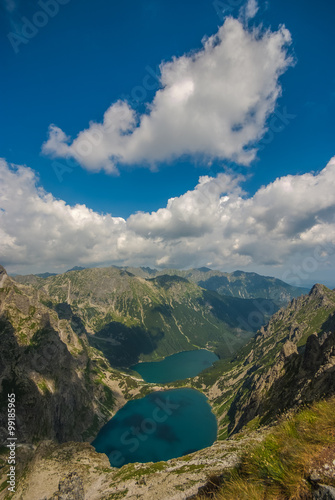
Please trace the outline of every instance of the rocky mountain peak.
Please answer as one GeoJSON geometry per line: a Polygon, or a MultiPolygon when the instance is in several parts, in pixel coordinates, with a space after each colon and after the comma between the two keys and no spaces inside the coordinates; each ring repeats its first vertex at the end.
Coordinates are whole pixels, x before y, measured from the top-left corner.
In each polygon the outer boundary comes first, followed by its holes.
{"type": "Polygon", "coordinates": [[[7,275],[7,273],[5,269],[1,264],[0,266],[0,275],[2,278],[2,275],[7,275]]]}
{"type": "Polygon", "coordinates": [[[8,280],[8,276],[6,271],[4,267],[0,265],[0,288],[3,287],[4,283],[8,280]]]}
{"type": "Polygon", "coordinates": [[[324,285],[316,283],[312,288],[309,293],[309,296],[314,297],[323,297],[325,293],[326,288],[324,285]]]}

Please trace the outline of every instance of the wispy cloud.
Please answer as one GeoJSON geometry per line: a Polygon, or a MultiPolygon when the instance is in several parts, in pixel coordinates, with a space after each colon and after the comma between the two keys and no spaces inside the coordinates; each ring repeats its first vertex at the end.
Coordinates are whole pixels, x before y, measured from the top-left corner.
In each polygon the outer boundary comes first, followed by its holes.
{"type": "Polygon", "coordinates": [[[246,4],[240,9],[240,15],[243,19],[248,20],[253,19],[256,15],[259,9],[258,3],[257,0],[248,0],[246,4]]]}

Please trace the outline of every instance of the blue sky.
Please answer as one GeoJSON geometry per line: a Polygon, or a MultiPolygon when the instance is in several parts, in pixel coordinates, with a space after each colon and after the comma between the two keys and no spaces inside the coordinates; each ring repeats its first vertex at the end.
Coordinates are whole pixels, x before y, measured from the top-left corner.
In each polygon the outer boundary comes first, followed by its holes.
{"type": "MultiPolygon", "coordinates": [[[[39,175],[39,183],[46,192],[70,205],[84,204],[98,214],[105,213],[126,219],[137,211],[150,212],[164,208],[170,198],[179,197],[196,186],[201,175],[213,178],[224,171],[237,172],[248,177],[242,184],[249,197],[279,177],[321,171],[334,155],[335,70],[334,62],[335,34],[334,30],[335,4],[326,0],[317,3],[307,0],[272,0],[259,2],[256,16],[242,22],[247,31],[259,25],[274,32],[284,23],[293,40],[286,53],[295,60],[284,68],[278,80],[283,94],[274,100],[277,116],[275,132],[253,142],[258,151],[255,159],[246,166],[234,158],[203,154],[179,155],[156,161],[149,169],[141,154],[127,159],[118,168],[119,173],[91,172],[95,167],[80,165],[59,155],[59,143],[56,158],[41,152],[43,143],[48,139],[48,128],[52,123],[73,139],[93,121],[100,123],[106,110],[119,99],[126,100],[140,115],[147,112],[146,104],[152,102],[158,89],[163,87],[159,81],[159,63],[201,50],[203,38],[215,34],[228,15],[241,19],[244,2],[230,0],[214,3],[203,0],[130,0],[126,2],[99,0],[63,0],[57,4],[57,14],[38,18],[43,25],[25,44],[10,34],[19,33],[25,21],[35,22],[37,13],[44,9],[37,1],[1,0],[1,29],[2,77],[0,82],[1,100],[1,155],[7,162],[30,167],[39,175]],[[67,167],[62,175],[55,173],[55,161],[67,167]],[[228,8],[222,15],[219,11],[224,3],[228,8]]],[[[221,268],[238,266],[262,271],[267,270],[281,274],[270,266],[278,266],[279,261],[267,262],[229,259],[212,265],[221,268]]],[[[185,259],[161,257],[163,263],[185,266],[185,259]]],[[[17,265],[28,266],[28,261],[23,258],[17,265]]],[[[275,116],[272,111],[266,122],[267,126],[275,116]]],[[[9,266],[15,267],[15,262],[8,262],[9,266]]],[[[71,262],[64,258],[64,266],[71,262]]],[[[51,261],[40,266],[52,265],[51,261]]]]}

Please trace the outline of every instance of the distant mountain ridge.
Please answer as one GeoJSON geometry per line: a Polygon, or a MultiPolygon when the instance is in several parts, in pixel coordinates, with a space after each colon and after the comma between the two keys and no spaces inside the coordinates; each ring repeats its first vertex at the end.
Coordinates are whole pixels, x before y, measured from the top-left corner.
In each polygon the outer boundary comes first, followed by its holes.
{"type": "Polygon", "coordinates": [[[183,277],[205,289],[215,291],[221,295],[250,299],[261,298],[272,300],[280,307],[287,304],[293,299],[309,292],[310,288],[296,287],[288,284],[283,281],[273,277],[263,276],[253,272],[246,272],[238,270],[231,273],[213,270],[207,267],[186,270],[170,269],[159,270],[144,268],[123,267],[121,268],[134,274],[145,278],[163,275],[174,275],[183,277]]]}
{"type": "MultiPolygon", "coordinates": [[[[222,295],[250,299],[262,298],[274,301],[280,307],[287,305],[292,299],[309,292],[310,288],[292,286],[279,279],[267,276],[263,276],[253,272],[246,272],[238,270],[230,273],[214,270],[207,267],[202,267],[188,270],[168,269],[158,270],[147,267],[111,266],[113,268],[126,271],[136,276],[147,279],[164,275],[179,276],[184,278],[208,290],[214,291],[222,295]]],[[[33,276],[45,278],[56,275],[53,273],[43,273],[39,274],[26,276],[15,276],[16,280],[22,283],[27,282],[31,282],[33,276]]],[[[66,272],[84,270],[85,268],[76,266],[66,272]]]]}
{"type": "Polygon", "coordinates": [[[79,317],[87,330],[91,344],[100,349],[114,366],[130,366],[140,360],[152,360],[161,358],[180,351],[209,347],[215,350],[221,357],[230,356],[250,338],[257,329],[269,319],[269,315],[266,311],[274,312],[279,308],[271,301],[264,300],[264,312],[258,325],[248,323],[248,319],[255,309],[254,300],[223,296],[213,291],[206,290],[184,277],[171,274],[158,274],[154,276],[144,268],[136,271],[150,276],[145,278],[134,274],[132,269],[109,268],[91,268],[43,278],[32,275],[14,278],[20,283],[29,284],[45,293],[50,299],[52,306],[65,315],[73,314],[79,317]]]}

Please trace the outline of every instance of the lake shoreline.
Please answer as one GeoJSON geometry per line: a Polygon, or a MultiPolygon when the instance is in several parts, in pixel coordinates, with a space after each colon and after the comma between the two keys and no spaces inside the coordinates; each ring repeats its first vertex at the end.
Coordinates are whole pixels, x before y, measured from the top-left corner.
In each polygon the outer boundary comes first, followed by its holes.
{"type": "Polygon", "coordinates": [[[207,349],[195,349],[197,350],[186,351],[182,351],[166,357],[159,361],[140,362],[128,368],[133,372],[138,373],[146,383],[152,383],[165,384],[175,382],[178,380],[182,380],[195,377],[205,369],[209,368],[215,362],[219,360],[218,356],[214,352],[207,349]]]}

